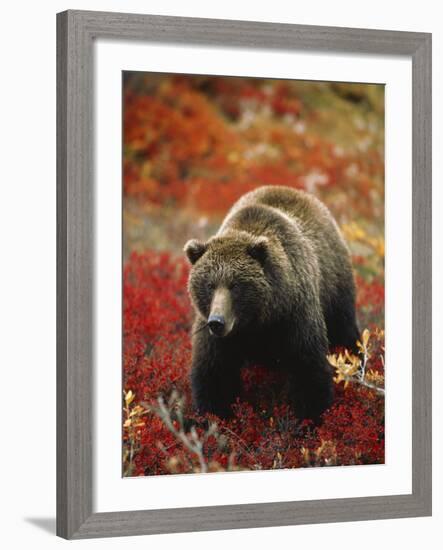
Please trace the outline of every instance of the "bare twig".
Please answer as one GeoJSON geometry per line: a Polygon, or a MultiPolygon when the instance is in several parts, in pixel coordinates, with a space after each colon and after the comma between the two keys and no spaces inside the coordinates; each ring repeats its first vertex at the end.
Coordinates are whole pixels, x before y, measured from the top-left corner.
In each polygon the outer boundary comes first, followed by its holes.
{"type": "Polygon", "coordinates": [[[381,387],[366,381],[367,380],[362,380],[350,379],[351,382],[356,382],[363,386],[368,388],[369,389],[373,390],[382,395],[385,395],[385,389],[381,387]]]}
{"type": "Polygon", "coordinates": [[[158,407],[154,408],[154,412],[160,417],[166,426],[171,432],[183,445],[190,452],[197,457],[200,467],[200,471],[204,473],[208,472],[208,464],[204,454],[204,444],[210,436],[218,436],[217,429],[217,424],[212,423],[201,438],[193,425],[189,433],[185,433],[184,424],[183,411],[184,399],[178,397],[177,393],[173,392],[167,406],[162,396],[157,398],[158,407]],[[178,422],[178,429],[174,424],[171,414],[171,409],[175,409],[178,422]]]}

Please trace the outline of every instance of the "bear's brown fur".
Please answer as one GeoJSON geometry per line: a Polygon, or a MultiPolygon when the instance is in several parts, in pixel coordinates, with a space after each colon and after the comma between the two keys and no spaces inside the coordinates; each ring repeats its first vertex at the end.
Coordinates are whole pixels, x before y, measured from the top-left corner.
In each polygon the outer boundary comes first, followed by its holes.
{"type": "Polygon", "coordinates": [[[204,243],[193,239],[184,246],[192,267],[189,280],[189,290],[196,314],[193,330],[193,350],[191,380],[195,406],[202,413],[209,412],[224,416],[231,414],[230,405],[240,393],[240,368],[249,362],[285,370],[287,374],[290,399],[299,418],[317,418],[333,402],[332,374],[326,358],[328,346],[339,345],[354,349],[359,335],[355,313],[355,288],[349,251],[329,210],[315,197],[304,192],[284,187],[273,186],[259,188],[243,196],[230,210],[216,235],[204,243]]]}

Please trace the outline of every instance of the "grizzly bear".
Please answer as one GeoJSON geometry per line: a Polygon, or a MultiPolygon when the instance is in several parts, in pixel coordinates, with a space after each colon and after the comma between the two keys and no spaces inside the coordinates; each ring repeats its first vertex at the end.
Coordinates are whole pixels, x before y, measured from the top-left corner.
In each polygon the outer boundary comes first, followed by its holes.
{"type": "Polygon", "coordinates": [[[280,186],[264,186],[244,195],[231,208],[217,233],[206,242],[191,240],[183,247],[191,265],[188,288],[195,311],[193,331],[191,383],[195,407],[201,413],[209,412],[224,418],[232,414],[231,405],[241,393],[240,369],[247,364],[257,364],[284,371],[288,395],[297,417],[318,420],[321,413],[331,405],[333,398],[332,372],[327,360],[328,346],[343,346],[354,350],[359,334],[355,311],[355,287],[349,251],[334,219],[325,205],[309,193],[280,186]]]}

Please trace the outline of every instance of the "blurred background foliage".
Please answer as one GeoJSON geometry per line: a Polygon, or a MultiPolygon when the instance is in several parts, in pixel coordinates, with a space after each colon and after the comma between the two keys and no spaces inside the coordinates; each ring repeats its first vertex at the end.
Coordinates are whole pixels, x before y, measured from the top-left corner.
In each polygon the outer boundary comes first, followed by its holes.
{"type": "Polygon", "coordinates": [[[316,194],[327,203],[341,226],[358,222],[359,228],[373,237],[382,237],[384,229],[384,86],[375,85],[203,76],[166,75],[126,72],[124,78],[124,153],[123,157],[125,229],[124,233],[125,257],[132,250],[142,251],[146,248],[179,251],[186,237],[211,235],[233,202],[245,192],[259,185],[278,184],[300,188],[316,194]]]}

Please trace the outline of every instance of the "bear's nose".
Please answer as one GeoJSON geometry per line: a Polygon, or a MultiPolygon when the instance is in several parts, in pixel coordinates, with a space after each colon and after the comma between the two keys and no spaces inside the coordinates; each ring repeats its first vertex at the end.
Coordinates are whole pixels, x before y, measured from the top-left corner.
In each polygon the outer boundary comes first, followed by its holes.
{"type": "Polygon", "coordinates": [[[223,316],[219,315],[211,315],[208,320],[208,325],[210,330],[213,335],[218,336],[222,336],[224,332],[225,326],[225,321],[223,316]]]}

